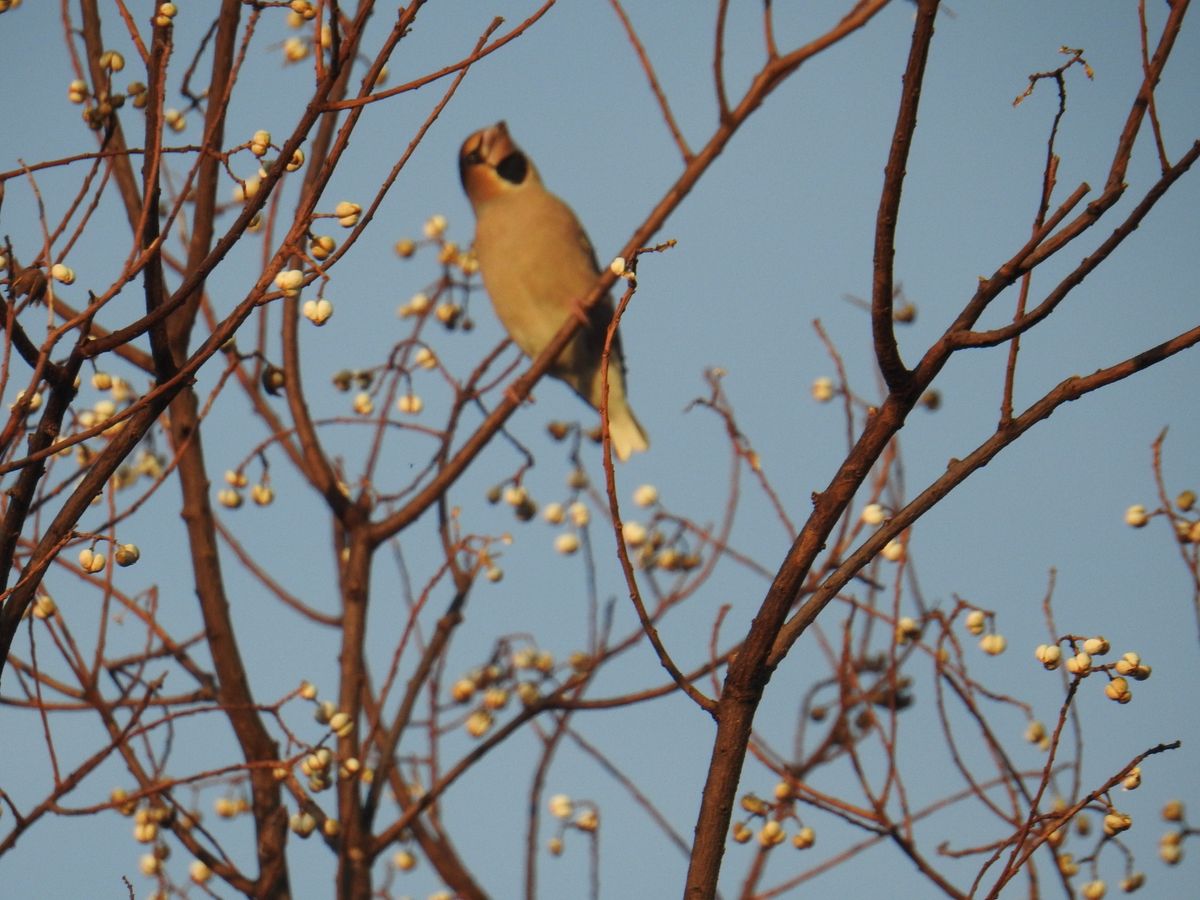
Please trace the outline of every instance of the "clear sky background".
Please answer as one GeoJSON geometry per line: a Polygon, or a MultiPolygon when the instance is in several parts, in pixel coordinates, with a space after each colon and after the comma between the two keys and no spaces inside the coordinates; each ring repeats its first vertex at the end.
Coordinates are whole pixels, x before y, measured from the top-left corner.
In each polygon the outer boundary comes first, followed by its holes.
{"type": "MultiPolygon", "coordinates": [[[[729,456],[721,422],[688,403],[707,392],[702,372],[718,365],[739,420],[793,519],[801,521],[846,451],[839,406],[812,402],[812,379],[835,373],[811,323],[819,318],[843,355],[855,391],[877,397],[867,317],[847,296],[869,297],[874,218],[912,24],[913,5],[898,1],[855,36],[803,68],[765,102],[660,234],[679,245],[641,262],[638,292],[622,325],[632,401],[653,448],[619,470],[623,502],[640,483],[656,484],[668,510],[704,523],[720,518],[729,456]]],[[[1088,745],[1084,776],[1095,784],[1156,742],[1183,739],[1183,748],[1148,765],[1142,790],[1120,800],[1136,821],[1129,839],[1157,897],[1188,897],[1195,861],[1169,871],[1155,859],[1160,802],[1175,795],[1196,805],[1198,644],[1187,573],[1164,523],[1134,532],[1121,519],[1129,503],[1156,506],[1149,444],[1165,426],[1167,489],[1198,488],[1200,357],[1193,351],[1059,411],[939,505],[915,528],[910,549],[926,601],[949,606],[957,595],[996,611],[1010,651],[995,660],[975,653],[975,674],[1052,721],[1061,700],[1059,677],[1042,672],[1031,653],[1046,637],[1040,604],[1056,568],[1055,611],[1062,631],[1108,635],[1116,651],[1138,649],[1155,670],[1126,707],[1103,700],[1099,682],[1080,692],[1088,745]]],[[[1057,199],[1085,180],[1099,191],[1141,75],[1136,10],[1131,2],[961,1],[939,16],[899,223],[895,274],[919,312],[900,340],[910,364],[943,329],[977,285],[1028,238],[1056,96],[1048,83],[1014,109],[1029,74],[1061,64],[1060,45],[1082,48],[1096,78],[1071,70],[1057,199]]],[[[400,262],[389,248],[437,212],[448,217],[452,239],[469,242],[473,221],[457,180],[456,152],[465,135],[500,118],[586,225],[602,262],[614,255],[680,172],[680,161],[618,20],[608,4],[563,2],[521,39],[473,68],[328,289],[337,306],[330,324],[305,334],[306,377],[318,415],[349,415],[349,398],[328,386],[333,371],[376,364],[406,332],[392,312],[436,275],[431,258],[400,262]]],[[[1065,378],[1111,364],[1197,324],[1200,172],[1185,176],[1133,237],[1025,342],[1016,391],[1021,408],[1065,378]]],[[[552,554],[553,528],[482,504],[482,493],[518,463],[498,441],[454,492],[477,531],[514,534],[502,584],[478,586],[447,672],[478,665],[497,634],[530,633],[562,659],[583,645],[584,563],[552,554]]],[[[0,170],[93,147],[65,90],[70,80],[56,4],[31,1],[0,18],[0,170]]],[[[714,729],[690,703],[673,699],[579,720],[578,727],[651,795],[679,833],[690,836],[714,729]]],[[[126,897],[122,874],[147,895],[128,821],[113,815],[42,822],[0,863],[0,878],[16,898],[126,897]]],[[[532,740],[511,742],[448,795],[444,814],[460,850],[495,898],[518,895],[532,740]]],[[[605,774],[568,748],[551,768],[547,790],[600,801],[603,897],[677,897],[687,863],[605,774]]],[[[941,376],[942,409],[915,412],[901,439],[909,497],[989,435],[997,420],[1006,350],[963,353],[941,376]]],[[[687,137],[698,146],[714,127],[710,3],[629,1],[629,10],[687,137]]],[[[333,695],[336,650],[330,635],[299,628],[254,585],[235,576],[235,617],[261,700],[282,696],[305,676],[333,695]]],[[[321,609],[336,606],[326,521],[278,460],[276,507],[231,515],[230,525],[252,550],[289,558],[284,583],[321,609]]],[[[308,95],[309,69],[283,66],[279,44],[288,34],[282,12],[264,17],[230,110],[229,144],[263,128],[286,135],[308,95]]],[[[322,205],[367,200],[440,96],[443,82],[372,107],[322,205]]],[[[518,23],[536,3],[451,0],[424,9],[390,66],[393,85],[465,56],[494,14],[518,23]]],[[[716,609],[732,603],[723,643],[744,632],[767,583],[733,568],[719,573],[662,634],[685,669],[705,659],[716,609]]],[[[164,617],[182,631],[195,626],[191,590],[175,548],[182,535],[171,485],[134,526],[145,558],[135,574],[162,585],[164,617]]],[[[562,385],[545,382],[509,426],[539,457],[526,485],[542,503],[562,498],[570,463],[542,429],[547,419],[594,420],[562,385]]],[[[1173,160],[1200,135],[1200,26],[1187,22],[1156,99],[1173,160]]],[[[891,848],[875,850],[813,883],[814,896],[933,896],[891,848]]],[[[24,805],[38,798],[48,776],[36,718],[0,708],[0,786],[24,805]]],[[[787,748],[797,705],[811,678],[814,642],[807,636],[776,674],[757,726],[787,748]]],[[[265,435],[232,392],[218,401],[208,453],[215,482],[265,435]]],[[[1140,141],[1129,172],[1130,190],[1108,221],[1037,276],[1037,298],[1114,228],[1158,172],[1153,145],[1140,141]]],[[[729,94],[739,97],[762,59],[760,3],[731,3],[727,57],[729,94]]],[[[791,541],[761,497],[748,490],[731,542],[773,571],[791,541]]],[[[503,337],[482,293],[472,301],[473,332],[439,340],[438,354],[462,372],[503,337]]],[[[398,573],[385,564],[377,572],[370,637],[381,671],[402,621],[398,573]]],[[[778,44],[790,49],[826,29],[846,4],[775,2],[778,44]]],[[[540,897],[583,897],[587,862],[583,841],[570,838],[563,858],[540,860],[540,897]]],[[[86,240],[71,260],[82,281],[103,281],[128,250],[124,217],[112,207],[112,242],[86,240]]],[[[296,898],[330,897],[331,859],[315,842],[291,842],[296,898]]],[[[855,836],[814,814],[820,842],[807,856],[782,847],[770,863],[768,885],[845,847],[855,836]]],[[[935,729],[904,752],[915,789],[929,799],[948,789],[935,729]]],[[[598,682],[596,696],[663,681],[650,649],[641,646],[598,682]]],[[[256,277],[257,250],[244,250],[209,282],[218,309],[230,309],[256,277]]],[[[596,528],[601,598],[614,597],[617,635],[635,626],[612,555],[610,534],[596,528]]],[[[929,852],[942,837],[963,845],[998,833],[979,817],[948,814],[921,830],[929,852]]],[[[36,241],[29,191],[13,180],[0,213],[0,236],[36,241]]],[[[75,805],[100,802],[128,775],[108,766],[82,787],[75,805]]],[[[329,439],[351,472],[364,453],[364,432],[344,428],[329,439]]],[[[722,889],[732,897],[753,851],[730,845],[722,889]]],[[[396,885],[396,893],[424,897],[439,886],[426,865],[396,885]]],[[[413,573],[424,573],[429,527],[400,542],[413,573]]],[[[177,737],[178,769],[196,768],[187,745],[218,726],[212,718],[177,737]]],[[[98,738],[83,714],[59,738],[83,754],[98,738]]],[[[396,487],[430,448],[396,442],[396,487]]],[[[198,4],[179,2],[178,43],[195,46],[198,4]]],[[[1021,717],[1004,714],[1021,766],[1039,765],[1038,751],[1020,745],[1021,717]]],[[[42,179],[48,205],[61,212],[73,180],[42,179]]],[[[932,728],[933,695],[918,691],[912,728],[932,728]]],[[[768,794],[775,779],[749,762],[742,788],[768,794]]],[[[828,769],[812,785],[831,794],[847,788],[846,773],[828,769]]],[[[973,867],[945,862],[957,885],[967,886],[973,867]]],[[[1120,863],[1106,854],[1100,873],[1115,884],[1120,863]]],[[[433,380],[421,387],[431,411],[442,397],[433,380]]],[[[1160,28],[1166,5],[1151,2],[1152,35],[1160,28]]],[[[988,320],[995,325],[1012,313],[1008,295],[988,320]]],[[[599,479],[598,451],[588,446],[584,460],[599,479]]],[[[836,605],[826,612],[831,632],[845,612],[836,605]]],[[[111,36],[141,77],[127,41],[111,36]]],[[[171,870],[183,880],[187,861],[177,852],[171,870]]],[[[196,115],[180,140],[199,140],[196,115]]],[[[450,759],[469,743],[446,742],[450,759]]]]}

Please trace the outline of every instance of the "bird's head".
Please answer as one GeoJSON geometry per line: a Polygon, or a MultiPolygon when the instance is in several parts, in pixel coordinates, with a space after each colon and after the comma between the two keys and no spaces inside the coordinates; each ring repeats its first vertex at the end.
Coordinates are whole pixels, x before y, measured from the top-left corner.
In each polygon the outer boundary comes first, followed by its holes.
{"type": "Polygon", "coordinates": [[[475,208],[494,198],[532,184],[540,183],[536,168],[524,153],[511,139],[504,121],[472,133],[465,141],[460,149],[459,160],[460,175],[465,192],[475,208]]]}

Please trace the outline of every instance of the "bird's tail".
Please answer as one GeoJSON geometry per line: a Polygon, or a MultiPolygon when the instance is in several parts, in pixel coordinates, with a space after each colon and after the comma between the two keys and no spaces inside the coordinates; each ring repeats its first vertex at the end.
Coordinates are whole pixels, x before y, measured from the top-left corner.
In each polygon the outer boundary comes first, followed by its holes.
{"type": "Polygon", "coordinates": [[[627,461],[633,453],[646,451],[649,446],[649,440],[627,403],[612,403],[617,398],[610,398],[609,413],[609,432],[615,454],[622,462],[627,461]]]}

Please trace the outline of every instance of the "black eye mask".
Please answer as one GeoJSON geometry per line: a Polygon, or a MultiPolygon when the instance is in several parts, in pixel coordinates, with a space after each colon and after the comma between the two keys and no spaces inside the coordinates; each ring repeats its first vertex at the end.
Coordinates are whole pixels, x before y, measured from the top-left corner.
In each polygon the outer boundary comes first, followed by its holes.
{"type": "Polygon", "coordinates": [[[463,155],[459,161],[460,178],[465,190],[466,184],[466,173],[470,167],[484,163],[480,148],[476,148],[463,155]]]}

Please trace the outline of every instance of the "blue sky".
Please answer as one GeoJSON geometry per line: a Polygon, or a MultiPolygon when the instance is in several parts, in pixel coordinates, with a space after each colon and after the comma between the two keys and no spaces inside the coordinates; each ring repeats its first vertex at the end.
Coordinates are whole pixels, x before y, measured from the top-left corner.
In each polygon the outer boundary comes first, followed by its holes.
{"type": "MultiPolygon", "coordinates": [[[[866,316],[845,297],[869,295],[873,223],[912,22],[912,5],[896,2],[860,33],[804,67],[767,100],[661,232],[678,246],[641,261],[638,292],[622,324],[631,399],[653,448],[618,471],[623,504],[638,484],[655,483],[668,510],[704,523],[720,518],[729,460],[721,423],[689,403],[706,392],[703,370],[718,365],[739,420],[793,519],[801,521],[846,450],[838,404],[814,404],[808,386],[834,370],[811,324],[819,318],[842,354],[856,392],[878,397],[866,316]]],[[[1055,611],[1062,631],[1107,634],[1117,650],[1138,649],[1156,671],[1120,709],[1089,682],[1081,700],[1089,743],[1084,779],[1101,780],[1150,744],[1182,737],[1184,749],[1154,761],[1139,792],[1122,798],[1138,824],[1129,838],[1159,897],[1185,896],[1189,863],[1169,872],[1154,859],[1160,802],[1194,788],[1196,724],[1183,710],[1200,673],[1188,577],[1163,523],[1135,533],[1121,522],[1129,503],[1155,504],[1149,444],[1165,426],[1167,489],[1197,488],[1195,392],[1200,365],[1194,351],[1059,411],[941,503],[913,531],[911,550],[926,602],[948,606],[957,595],[996,611],[1010,651],[994,661],[974,652],[973,671],[990,686],[1027,699],[1049,721],[1061,700],[1058,678],[1040,671],[1031,653],[1046,637],[1040,609],[1051,568],[1057,571],[1055,611]]],[[[441,212],[455,240],[469,241],[472,215],[457,183],[456,148],[468,133],[500,118],[586,225],[602,262],[613,256],[679,173],[680,161],[616,17],[606,3],[561,4],[521,39],[473,68],[328,289],[338,309],[325,329],[305,332],[306,383],[318,415],[349,415],[349,398],[328,386],[332,371],[376,364],[406,332],[392,311],[437,274],[429,257],[399,262],[390,245],[441,212]]],[[[1060,65],[1060,45],[1083,48],[1096,78],[1069,73],[1069,109],[1060,133],[1059,199],[1084,180],[1099,189],[1140,76],[1136,16],[1130,3],[1030,2],[956,4],[939,18],[900,217],[895,274],[919,313],[900,339],[912,363],[973,292],[1028,236],[1055,99],[1049,83],[1014,109],[1029,73],[1060,65]]],[[[1024,344],[1016,394],[1022,407],[1065,378],[1118,361],[1196,324],[1196,174],[1185,177],[1138,232],[1024,344]]],[[[447,672],[475,666],[498,634],[530,634],[562,658],[581,646],[586,595],[582,560],[552,554],[553,528],[483,505],[482,493],[518,463],[499,441],[454,492],[476,531],[514,534],[501,585],[478,587],[447,672]]],[[[13,87],[0,93],[2,120],[22,123],[0,137],[0,170],[92,146],[65,94],[70,78],[53,4],[26,3],[0,18],[0,54],[13,87]]],[[[686,701],[668,700],[578,720],[580,729],[654,797],[677,831],[690,835],[713,727],[686,701]]],[[[43,822],[4,861],[5,880],[38,897],[123,896],[122,873],[147,894],[126,819],[43,822]]],[[[496,898],[517,895],[533,740],[515,740],[450,793],[444,813],[457,843],[496,898]]],[[[602,772],[569,746],[555,759],[546,788],[601,802],[602,896],[677,896],[686,862],[602,772]]],[[[901,441],[909,497],[989,435],[998,417],[1004,350],[961,354],[941,376],[942,409],[915,412],[901,441]]],[[[697,3],[628,4],[686,136],[699,145],[712,129],[711,12],[697,3]]],[[[326,521],[277,459],[278,506],[230,516],[229,526],[255,552],[284,558],[283,581],[322,609],[335,603],[326,521]]],[[[233,575],[237,631],[252,654],[256,696],[270,700],[308,676],[332,696],[335,649],[329,635],[297,627],[251,581],[233,575]]],[[[288,35],[279,12],[265,17],[229,114],[231,143],[262,127],[284,135],[305,101],[308,73],[281,65],[278,42],[288,35]]],[[[322,204],[366,200],[441,95],[439,84],[371,108],[322,204]]],[[[536,3],[431,3],[392,62],[394,84],[464,56],[495,13],[517,23],[536,3]]],[[[663,626],[663,638],[686,667],[704,659],[717,607],[729,603],[725,643],[749,623],[766,583],[730,566],[663,626]]],[[[594,421],[567,389],[547,381],[509,426],[539,457],[525,484],[542,503],[562,498],[570,461],[543,436],[547,419],[594,421]]],[[[161,584],[164,614],[183,632],[196,625],[174,548],[181,532],[170,486],[135,527],[145,560],[132,574],[161,584]]],[[[1186,26],[1156,99],[1173,159],[1200,134],[1200,29],[1186,26]]],[[[36,719],[6,708],[0,787],[29,803],[47,774],[36,719]]],[[[757,723],[765,737],[787,748],[816,645],[806,637],[776,674],[757,723]]],[[[890,848],[813,883],[823,897],[865,889],[931,894],[890,848]]],[[[229,392],[216,404],[209,456],[215,481],[263,437],[242,399],[229,392]]],[[[732,543],[772,570],[792,540],[748,487],[732,543]]],[[[731,3],[727,85],[738,97],[762,58],[759,4],[731,3]]],[[[382,672],[401,623],[400,572],[385,563],[377,571],[370,647],[382,672]]],[[[482,293],[472,299],[473,332],[437,340],[441,358],[464,372],[503,336],[482,293]]],[[[582,841],[570,841],[564,858],[539,861],[541,897],[582,897],[587,863],[582,841]]],[[[779,45],[799,44],[836,20],[841,4],[775,4],[779,45]]],[[[106,273],[124,257],[123,216],[106,208],[113,234],[82,242],[71,262],[79,273],[106,273]]],[[[330,862],[315,844],[292,843],[296,897],[328,897],[330,862]]],[[[258,248],[235,255],[209,284],[218,310],[232,307],[257,274],[258,248]]],[[[597,696],[662,681],[661,669],[643,646],[598,681],[597,696]]],[[[615,597],[616,634],[635,626],[605,531],[595,528],[601,598],[615,597]]],[[[0,212],[0,233],[32,242],[29,192],[14,180],[0,212]]],[[[1128,211],[1157,171],[1152,144],[1139,142],[1117,218],[1128,211]]],[[[1115,218],[1049,264],[1033,285],[1038,297],[1112,229],[1115,218]]],[[[915,793],[933,798],[944,784],[944,759],[906,756],[915,793]]],[[[400,542],[414,580],[427,576],[428,523],[400,542]]],[[[929,852],[941,837],[974,835],[977,821],[948,815],[922,830],[929,852]]],[[[351,472],[365,452],[360,431],[340,428],[328,438],[351,472]]],[[[78,803],[98,802],[128,777],[111,767],[84,785],[78,803]]],[[[782,848],[770,862],[768,884],[820,859],[782,848]]],[[[722,890],[734,896],[752,851],[729,846],[722,890]]],[[[831,854],[853,839],[817,815],[818,854],[831,854]]],[[[427,865],[395,888],[420,898],[437,888],[427,865]]],[[[396,485],[429,448],[396,444],[396,485]]],[[[64,723],[65,743],[92,747],[93,723],[64,723]]],[[[45,175],[47,200],[61,211],[71,179],[45,175]]],[[[193,5],[180,2],[179,44],[196,42],[193,5]]],[[[774,779],[750,762],[742,787],[768,794],[774,779]]],[[[821,791],[847,790],[846,773],[835,768],[813,779],[821,791]]],[[[1003,717],[1026,766],[1042,758],[1018,741],[1023,721],[1003,717]]],[[[181,725],[178,767],[205,725],[181,725]]],[[[919,693],[913,728],[931,720],[932,695],[919,693]]],[[[1101,861],[1103,876],[1118,880],[1115,853],[1101,861]]],[[[989,321],[1004,321],[1013,305],[1006,294],[989,321]]],[[[441,395],[432,381],[422,389],[431,412],[441,395]]],[[[827,612],[830,634],[845,615],[836,605],[827,612]]],[[[196,117],[181,140],[199,138],[196,117]]],[[[584,458],[598,480],[596,450],[584,458]]]]}

